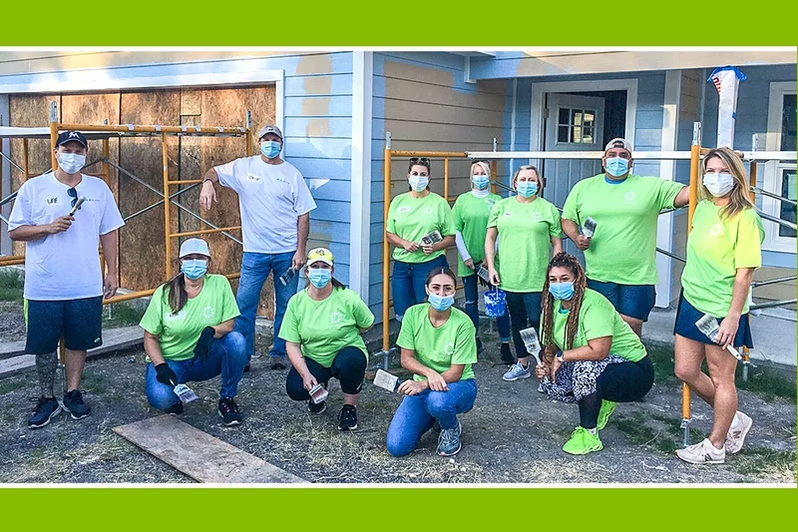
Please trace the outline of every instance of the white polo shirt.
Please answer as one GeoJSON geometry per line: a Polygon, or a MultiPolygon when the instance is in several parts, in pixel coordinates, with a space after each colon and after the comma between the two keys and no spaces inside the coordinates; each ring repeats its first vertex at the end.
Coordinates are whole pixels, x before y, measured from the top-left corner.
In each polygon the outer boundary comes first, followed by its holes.
{"type": "Polygon", "coordinates": [[[215,167],[220,183],[224,186],[233,189],[239,196],[244,251],[271,254],[292,252],[297,249],[297,218],[317,207],[301,173],[291,164],[285,161],[277,166],[263,162],[260,155],[237,159],[229,163],[215,167]]]}
{"type": "MultiPolygon", "coordinates": [[[[67,231],[26,242],[24,297],[30,300],[69,300],[103,296],[103,280],[98,253],[100,236],[122,227],[124,223],[111,192],[104,180],[83,174],[82,180],[76,187],[78,197],[87,198],[74,216],[75,220],[67,231]]],[[[53,172],[27,180],[20,188],[9,219],[9,232],[21,226],[37,226],[51,223],[59,217],[68,215],[71,209],[72,198],[67,193],[70,187],[58,181],[53,172]]]]}

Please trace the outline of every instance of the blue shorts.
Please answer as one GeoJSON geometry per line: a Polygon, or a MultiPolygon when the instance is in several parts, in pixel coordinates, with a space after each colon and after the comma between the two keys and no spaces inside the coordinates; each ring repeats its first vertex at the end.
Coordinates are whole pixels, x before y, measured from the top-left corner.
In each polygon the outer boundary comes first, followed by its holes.
{"type": "Polygon", "coordinates": [[[102,345],[101,327],[102,319],[102,296],[74,300],[50,301],[28,300],[26,319],[27,329],[26,354],[45,354],[54,352],[58,346],[59,339],[63,336],[65,348],[76,351],[84,351],[102,345]]]}
{"type": "MultiPolygon", "coordinates": [[[[689,339],[706,344],[719,345],[713,342],[697,328],[696,322],[705,314],[694,307],[681,295],[679,302],[674,329],[674,333],[689,339]]],[[[748,313],[741,316],[733,344],[734,347],[746,346],[750,349],[753,345],[748,313]]],[[[719,324],[723,319],[723,317],[716,317],[719,324]]]]}
{"type": "Polygon", "coordinates": [[[587,287],[596,291],[605,296],[620,314],[646,322],[650,313],[654,306],[656,298],[656,291],[654,285],[624,285],[615,283],[596,281],[589,279],[587,281],[587,287]]]}

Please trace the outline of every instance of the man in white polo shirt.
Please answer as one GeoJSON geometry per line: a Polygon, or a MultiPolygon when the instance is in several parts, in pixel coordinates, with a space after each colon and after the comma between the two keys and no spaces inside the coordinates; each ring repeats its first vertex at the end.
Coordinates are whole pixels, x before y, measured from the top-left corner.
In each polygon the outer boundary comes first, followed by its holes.
{"type": "Polygon", "coordinates": [[[69,131],[60,134],[56,142],[57,170],[26,181],[20,188],[9,221],[9,235],[12,240],[26,242],[24,297],[26,301],[27,331],[26,352],[35,356],[41,395],[27,426],[32,429],[43,427],[63,410],[54,396],[53,386],[58,361],[56,351],[60,337],[64,338],[67,391],[63,399],[63,406],[75,420],[89,416],[90,408],[83,401],[79,387],[87,350],[101,345],[102,299],[112,297],[118,288],[117,273],[117,231],[124,223],[111,192],[104,180],[80,173],[86,162],[88,146],[85,136],[81,132],[69,131]],[[98,244],[102,244],[107,270],[103,280],[98,253],[98,244]]]}
{"type": "Polygon", "coordinates": [[[254,352],[255,318],[262,288],[270,272],[273,273],[275,300],[274,327],[274,343],[269,354],[272,369],[287,368],[285,342],[278,335],[288,301],[297,291],[298,271],[304,265],[309,227],[309,214],[316,206],[302,175],[295,167],[279,157],[283,147],[283,134],[276,125],[266,125],[258,131],[259,155],[237,159],[226,164],[209,169],[204,176],[199,204],[207,211],[217,199],[214,186],[216,182],[235,191],[239,197],[244,250],[237,296],[237,303],[241,314],[236,320],[236,329],[246,338],[248,361],[254,352]],[[292,268],[293,274],[285,285],[277,280],[292,268]]]}

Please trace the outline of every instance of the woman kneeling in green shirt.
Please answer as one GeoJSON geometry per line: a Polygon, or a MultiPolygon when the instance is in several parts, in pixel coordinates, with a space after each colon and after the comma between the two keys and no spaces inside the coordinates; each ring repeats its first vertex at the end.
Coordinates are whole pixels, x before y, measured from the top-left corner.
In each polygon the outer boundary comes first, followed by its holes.
{"type": "Polygon", "coordinates": [[[609,417],[619,402],[637,401],[646,395],[653,385],[654,369],[641,341],[608,300],[603,295],[586,287],[586,276],[576,257],[562,251],[551,260],[543,292],[542,339],[544,354],[543,364],[536,368],[537,377],[543,379],[543,388],[549,398],[569,403],[578,403],[581,422],[563,447],[563,451],[572,454],[586,454],[603,448],[598,432],[606,426],[609,417]]]}
{"type": "Polygon", "coordinates": [[[388,428],[386,448],[392,456],[402,456],[413,452],[423,435],[437,422],[441,429],[437,450],[440,456],[451,456],[460,451],[461,425],[456,415],[472,410],[477,393],[477,387],[472,365],[477,362],[475,328],[469,317],[463,312],[453,307],[456,279],[454,273],[447,268],[436,268],[427,276],[426,287],[429,302],[410,307],[405,315],[397,343],[401,348],[401,365],[415,374],[414,378],[401,383],[398,391],[405,396],[388,428]]]}
{"type": "Polygon", "coordinates": [[[367,349],[360,334],[373,326],[374,316],[356,292],[347,289],[333,277],[334,267],[333,254],[326,248],[316,248],[308,252],[305,272],[309,282],[308,286],[289,300],[285,315],[278,336],[285,340],[287,353],[292,366],[286,381],[286,390],[290,398],[296,401],[308,401],[308,409],[311,413],[318,414],[326,410],[326,401],[315,403],[309,392],[320,383],[326,390],[329,379],[338,378],[344,396],[344,403],[339,416],[339,431],[357,430],[357,413],[356,408],[364,377],[367,360],[367,349]]]}
{"type": "Polygon", "coordinates": [[[168,413],[177,415],[183,413],[183,404],[173,390],[175,386],[191,381],[203,381],[222,375],[218,412],[227,426],[238,425],[243,421],[234,398],[247,360],[244,337],[233,330],[234,319],[240,314],[229,282],[223,275],[206,274],[210,255],[208,244],[203,240],[194,238],[184,241],[180,248],[181,272],[156,290],[140,323],[144,331],[144,347],[147,354],[146,393],[149,404],[168,413]]]}

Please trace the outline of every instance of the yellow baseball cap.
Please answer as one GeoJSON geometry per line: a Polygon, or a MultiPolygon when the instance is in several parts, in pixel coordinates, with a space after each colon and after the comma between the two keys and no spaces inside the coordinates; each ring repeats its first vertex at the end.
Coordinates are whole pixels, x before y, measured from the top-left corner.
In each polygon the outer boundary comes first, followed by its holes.
{"type": "Polygon", "coordinates": [[[320,261],[325,263],[332,267],[334,259],[333,255],[329,249],[319,247],[321,248],[315,248],[309,251],[307,255],[307,260],[308,264],[320,261]]]}

